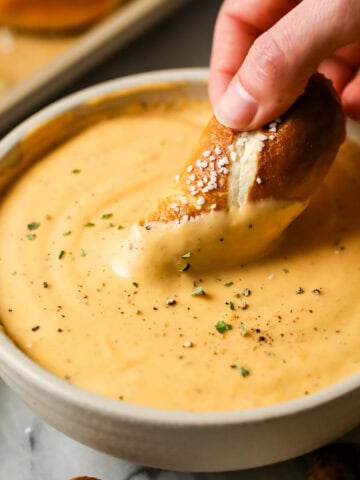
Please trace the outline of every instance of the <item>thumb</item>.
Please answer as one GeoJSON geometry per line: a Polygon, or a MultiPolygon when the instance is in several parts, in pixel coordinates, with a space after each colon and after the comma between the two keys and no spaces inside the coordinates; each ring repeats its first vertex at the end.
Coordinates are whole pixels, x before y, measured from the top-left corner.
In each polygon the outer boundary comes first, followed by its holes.
{"type": "Polygon", "coordinates": [[[320,62],[341,47],[360,38],[360,0],[304,0],[281,19],[269,30],[257,38],[250,49],[240,69],[230,83],[227,89],[215,107],[215,114],[221,123],[234,129],[249,130],[259,127],[278,117],[287,110],[303,91],[309,78],[316,70],[320,62]]]}

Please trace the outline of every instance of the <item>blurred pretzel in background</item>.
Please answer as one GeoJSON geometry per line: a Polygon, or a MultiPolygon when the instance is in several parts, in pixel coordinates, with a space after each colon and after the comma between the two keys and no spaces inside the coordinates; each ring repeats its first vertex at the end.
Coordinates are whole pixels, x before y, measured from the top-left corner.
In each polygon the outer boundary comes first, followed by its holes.
{"type": "Polygon", "coordinates": [[[360,446],[354,443],[344,442],[345,443],[332,444],[322,448],[314,452],[308,456],[309,466],[307,480],[360,480],[360,446]]]}
{"type": "Polygon", "coordinates": [[[4,25],[15,28],[41,32],[63,32],[77,30],[85,27],[102,17],[114,9],[120,0],[0,0],[0,25],[4,25]]]}
{"type": "Polygon", "coordinates": [[[82,476],[83,477],[78,477],[70,479],[71,480],[100,480],[94,477],[82,476]]]}
{"type": "MultiPolygon", "coordinates": [[[[309,466],[307,476],[307,480],[360,480],[360,446],[354,443],[344,442],[345,443],[332,444],[324,447],[308,455],[308,462],[309,466]]],[[[70,479],[71,480],[100,480],[92,477],[83,476],[70,479]]]]}

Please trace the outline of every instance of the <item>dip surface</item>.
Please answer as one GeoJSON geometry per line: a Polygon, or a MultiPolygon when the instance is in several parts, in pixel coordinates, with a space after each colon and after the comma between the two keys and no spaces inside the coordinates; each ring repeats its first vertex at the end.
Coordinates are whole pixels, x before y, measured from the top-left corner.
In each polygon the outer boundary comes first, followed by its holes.
{"type": "MultiPolygon", "coordinates": [[[[360,219],[360,148],[349,142],[344,145],[328,177],[308,208],[291,226],[276,251],[261,261],[231,269],[218,268],[200,276],[192,276],[190,270],[159,278],[159,272],[154,271],[154,279],[138,271],[138,278],[122,279],[114,273],[113,262],[130,228],[159,197],[166,193],[172,179],[190,152],[211,112],[206,102],[185,100],[174,103],[149,106],[134,105],[113,118],[104,118],[63,143],[30,168],[9,188],[0,205],[0,317],[6,332],[27,355],[46,369],[76,385],[109,397],[132,403],[161,408],[196,411],[232,410],[273,404],[309,394],[336,383],[360,370],[360,219]]],[[[184,264],[192,262],[190,258],[179,259],[184,264]]]]}

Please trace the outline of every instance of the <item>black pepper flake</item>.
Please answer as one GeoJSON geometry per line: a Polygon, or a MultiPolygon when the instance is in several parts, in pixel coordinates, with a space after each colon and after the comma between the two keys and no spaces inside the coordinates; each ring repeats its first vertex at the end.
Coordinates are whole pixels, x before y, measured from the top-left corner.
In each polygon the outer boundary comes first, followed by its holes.
{"type": "Polygon", "coordinates": [[[58,333],[62,333],[63,331],[63,329],[59,328],[57,330],[58,333]]]}
{"type": "Polygon", "coordinates": [[[247,297],[251,295],[251,290],[249,288],[245,288],[243,292],[243,295],[247,297]]]}
{"type": "Polygon", "coordinates": [[[250,229],[254,228],[253,227],[253,224],[249,224],[248,227],[250,229]]]}
{"type": "Polygon", "coordinates": [[[172,298],[168,298],[166,301],[166,304],[170,306],[172,306],[176,304],[176,300],[172,298]]]}
{"type": "Polygon", "coordinates": [[[304,293],[304,289],[303,288],[299,286],[298,288],[297,286],[296,293],[297,294],[302,294],[304,293]]]}
{"type": "Polygon", "coordinates": [[[261,343],[262,342],[266,341],[266,337],[264,336],[259,336],[258,339],[261,343]]]}
{"type": "Polygon", "coordinates": [[[45,289],[49,287],[49,286],[48,282],[44,281],[43,284],[43,286],[45,289]]]}
{"type": "Polygon", "coordinates": [[[222,236],[219,240],[220,242],[224,242],[224,238],[222,236]]]}
{"type": "Polygon", "coordinates": [[[40,328],[41,327],[37,325],[37,326],[32,327],[32,329],[30,329],[34,332],[38,331],[40,328]]]}
{"type": "Polygon", "coordinates": [[[313,289],[312,292],[314,295],[320,295],[321,293],[321,289],[317,288],[315,289],[313,289]]]}
{"type": "Polygon", "coordinates": [[[192,265],[188,263],[187,262],[184,266],[179,269],[179,272],[185,272],[189,270],[191,266],[192,265]]]}

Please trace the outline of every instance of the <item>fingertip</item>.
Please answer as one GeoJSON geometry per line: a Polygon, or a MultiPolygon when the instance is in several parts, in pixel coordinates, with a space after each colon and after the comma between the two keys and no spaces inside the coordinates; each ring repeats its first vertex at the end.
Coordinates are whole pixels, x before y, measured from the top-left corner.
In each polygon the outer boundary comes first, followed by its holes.
{"type": "Polygon", "coordinates": [[[353,119],[353,120],[360,121],[360,102],[344,102],[343,100],[343,107],[345,112],[347,116],[353,119]]]}
{"type": "Polygon", "coordinates": [[[341,97],[342,103],[346,114],[350,117],[355,120],[360,121],[360,71],[353,81],[349,83],[343,91],[341,97]]]}
{"type": "Polygon", "coordinates": [[[354,72],[350,65],[346,63],[335,57],[324,59],[319,66],[318,71],[323,74],[332,81],[334,87],[338,92],[340,94],[353,77],[354,72]]]}

